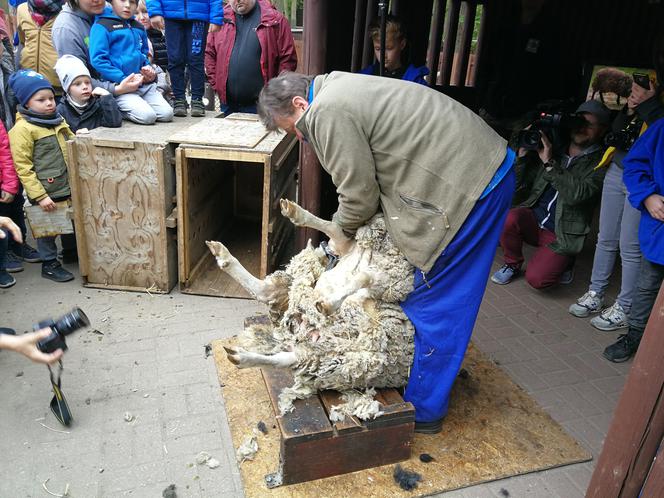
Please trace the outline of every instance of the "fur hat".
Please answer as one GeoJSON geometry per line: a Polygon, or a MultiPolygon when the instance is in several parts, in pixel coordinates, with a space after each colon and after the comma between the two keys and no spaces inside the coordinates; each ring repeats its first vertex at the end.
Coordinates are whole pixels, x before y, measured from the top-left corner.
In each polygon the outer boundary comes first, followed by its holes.
{"type": "Polygon", "coordinates": [[[58,59],[54,67],[62,85],[64,92],[67,94],[70,86],[76,78],[83,75],[91,77],[90,71],[80,59],[70,54],[66,54],[58,59]]]}
{"type": "Polygon", "coordinates": [[[42,75],[33,70],[19,70],[10,76],[9,80],[9,84],[21,105],[27,108],[27,104],[31,97],[37,92],[43,89],[48,89],[55,93],[53,88],[49,81],[42,75]]]}

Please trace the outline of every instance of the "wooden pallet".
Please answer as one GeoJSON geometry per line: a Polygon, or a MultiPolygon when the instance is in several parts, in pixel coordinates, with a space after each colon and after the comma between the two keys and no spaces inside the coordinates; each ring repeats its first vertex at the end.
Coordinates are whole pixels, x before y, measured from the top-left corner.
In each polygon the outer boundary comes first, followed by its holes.
{"type": "Polygon", "coordinates": [[[413,442],[415,413],[412,404],[405,402],[395,389],[379,389],[375,398],[383,405],[384,415],[372,420],[362,421],[354,417],[347,417],[343,422],[330,422],[329,415],[331,406],[341,404],[340,395],[337,391],[320,391],[317,396],[295,401],[295,410],[283,416],[279,415],[278,398],[283,388],[293,385],[293,378],[289,369],[260,369],[268,391],[281,435],[280,444],[280,461],[278,470],[264,477],[268,487],[299,483],[394,463],[409,459],[413,442]]]}

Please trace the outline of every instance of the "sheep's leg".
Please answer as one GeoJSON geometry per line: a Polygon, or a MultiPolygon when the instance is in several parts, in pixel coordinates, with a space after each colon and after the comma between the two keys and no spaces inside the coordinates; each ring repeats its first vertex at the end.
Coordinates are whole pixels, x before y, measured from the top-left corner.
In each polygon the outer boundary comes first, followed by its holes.
{"type": "Polygon", "coordinates": [[[347,297],[359,291],[368,289],[372,281],[372,276],[365,272],[360,272],[349,279],[344,283],[333,288],[328,286],[325,291],[318,293],[324,295],[316,303],[317,310],[325,315],[329,315],[338,310],[347,297]]]}
{"type": "Polygon", "coordinates": [[[323,233],[329,237],[335,248],[339,256],[346,254],[350,249],[353,240],[346,236],[340,226],[336,222],[324,220],[314,215],[295,203],[286,199],[280,199],[280,205],[282,214],[289,219],[295,226],[313,228],[323,233]]]}
{"type": "Polygon", "coordinates": [[[268,355],[247,351],[241,348],[224,347],[227,353],[228,360],[239,368],[243,368],[260,367],[264,366],[280,368],[289,368],[293,366],[297,363],[297,358],[295,353],[291,351],[280,352],[272,355],[268,355]]]}
{"type": "Polygon", "coordinates": [[[222,243],[215,241],[206,241],[207,246],[215,257],[219,268],[227,273],[258,300],[262,302],[267,303],[275,299],[275,295],[280,291],[276,287],[273,282],[261,280],[253,276],[229,251],[222,243]]]}

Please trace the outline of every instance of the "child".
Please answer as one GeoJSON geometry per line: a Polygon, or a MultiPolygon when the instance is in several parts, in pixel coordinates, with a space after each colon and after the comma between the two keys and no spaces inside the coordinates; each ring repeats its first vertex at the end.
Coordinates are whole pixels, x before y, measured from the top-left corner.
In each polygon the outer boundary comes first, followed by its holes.
{"type": "Polygon", "coordinates": [[[74,55],[64,55],[56,62],[55,69],[61,82],[65,95],[57,107],[58,113],[63,116],[72,131],[78,134],[101,126],[108,127],[120,127],[122,122],[122,115],[114,97],[100,86],[92,90],[91,75],[84,63],[74,55]]]}
{"type": "MultiPolygon", "coordinates": [[[[55,202],[70,199],[70,194],[67,169],[66,141],[74,136],[65,121],[56,111],[55,96],[53,88],[42,75],[31,70],[20,70],[10,77],[10,86],[19,102],[16,123],[9,133],[10,146],[16,170],[30,201],[34,204],[39,204],[44,211],[50,211],[56,208],[55,202]]],[[[54,236],[37,239],[38,251],[42,261],[42,277],[58,282],[72,281],[74,277],[70,272],[63,268],[57,259],[57,249],[54,236]]],[[[74,246],[72,237],[62,236],[63,252],[71,250],[74,246]]]]}
{"type": "MultiPolygon", "coordinates": [[[[19,182],[14,165],[11,154],[8,136],[4,126],[0,123],[0,201],[2,208],[12,204],[19,191],[19,182]]],[[[17,281],[9,274],[8,270],[15,271],[19,271],[23,269],[21,265],[18,270],[14,268],[10,269],[7,268],[7,257],[9,250],[9,245],[10,237],[5,233],[5,237],[0,239],[0,288],[7,288],[13,286],[17,281]]]]}
{"type": "Polygon", "coordinates": [[[110,4],[96,20],[90,32],[90,45],[89,50],[91,63],[104,80],[119,83],[131,74],[142,74],[144,84],[135,92],[116,96],[116,101],[125,118],[140,124],[152,124],[156,121],[172,121],[174,111],[159,92],[155,82],[156,74],[147,57],[149,49],[147,35],[141,24],[134,18],[137,8],[137,0],[111,0],[110,4]]]}
{"type": "Polygon", "coordinates": [[[152,48],[150,52],[152,63],[158,65],[164,72],[168,71],[168,57],[166,45],[166,39],[162,31],[153,27],[148,14],[145,0],[139,0],[136,18],[143,26],[145,29],[152,48]]]}
{"type": "MultiPolygon", "coordinates": [[[[426,66],[417,67],[413,64],[409,64],[405,59],[405,49],[407,45],[407,38],[404,27],[401,21],[390,15],[386,21],[385,50],[385,69],[384,76],[394,78],[401,79],[427,85],[425,77],[429,72],[426,66]]],[[[369,29],[369,34],[372,38],[376,62],[360,71],[361,74],[380,75],[380,23],[377,21],[372,23],[369,29]]]]}
{"type": "Polygon", "coordinates": [[[62,95],[62,88],[53,67],[57,59],[57,54],[52,42],[51,32],[56,17],[62,8],[62,2],[53,0],[43,1],[30,1],[17,6],[17,28],[18,36],[21,47],[19,64],[21,69],[31,69],[45,76],[53,87],[58,98],[62,95]]]}
{"type": "Polygon", "coordinates": [[[185,97],[185,66],[188,67],[191,83],[191,115],[195,117],[205,116],[205,108],[202,100],[205,86],[204,56],[208,27],[210,32],[218,31],[223,21],[223,6],[221,0],[189,0],[185,2],[174,0],[146,0],[148,11],[154,28],[165,31],[169,64],[168,68],[175,98],[174,116],[187,116],[187,103],[185,97]]]}
{"type": "Polygon", "coordinates": [[[642,213],[639,228],[639,241],[641,245],[642,257],[641,266],[628,320],[628,333],[620,335],[617,341],[606,348],[603,354],[611,362],[624,362],[636,353],[664,278],[664,120],[660,119],[650,126],[632,147],[623,161],[624,169],[623,179],[629,194],[629,202],[642,213]]]}

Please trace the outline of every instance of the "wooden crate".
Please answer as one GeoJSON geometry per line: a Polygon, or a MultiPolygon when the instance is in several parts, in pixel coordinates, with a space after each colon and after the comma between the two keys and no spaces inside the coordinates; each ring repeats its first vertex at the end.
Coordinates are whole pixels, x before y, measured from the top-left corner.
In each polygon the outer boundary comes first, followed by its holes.
{"type": "Polygon", "coordinates": [[[348,417],[342,422],[331,422],[328,416],[331,406],[342,403],[337,391],[320,391],[317,396],[295,401],[295,410],[283,416],[279,416],[278,397],[283,388],[292,385],[293,379],[291,372],[285,369],[261,369],[270,397],[281,435],[279,468],[276,472],[265,477],[268,487],[293,484],[353,472],[364,469],[396,463],[410,458],[413,439],[415,414],[412,404],[404,401],[395,389],[379,389],[375,398],[383,404],[384,415],[372,420],[364,421],[348,417]]]}
{"type": "Polygon", "coordinates": [[[279,133],[268,133],[253,115],[232,115],[224,119],[206,119],[191,127],[172,136],[171,140],[181,144],[176,150],[178,253],[180,290],[185,293],[229,297],[249,297],[248,293],[231,278],[219,269],[205,244],[205,240],[218,240],[225,244],[234,256],[256,277],[263,278],[291,254],[294,237],[294,226],[280,214],[279,198],[296,199],[298,150],[296,138],[279,133]]]}
{"type": "Polygon", "coordinates": [[[112,289],[168,293],[177,281],[177,246],[174,220],[168,220],[175,208],[175,180],[173,156],[174,145],[169,144],[169,137],[182,128],[198,122],[198,118],[186,118],[150,126],[143,126],[127,122],[120,128],[98,128],[69,142],[69,172],[73,203],[80,272],[86,286],[112,289]]]}

